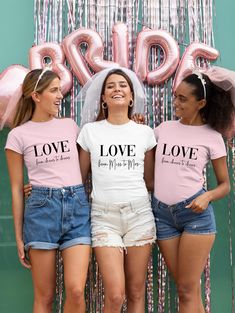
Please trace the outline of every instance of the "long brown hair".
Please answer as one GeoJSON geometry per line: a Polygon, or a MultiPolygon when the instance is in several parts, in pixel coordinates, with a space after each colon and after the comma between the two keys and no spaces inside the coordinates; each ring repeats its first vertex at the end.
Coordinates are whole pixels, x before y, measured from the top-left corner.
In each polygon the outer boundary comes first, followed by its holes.
{"type": "MultiPolygon", "coordinates": [[[[105,85],[106,87],[106,82],[109,77],[114,74],[119,75],[125,78],[129,86],[132,93],[133,99],[134,102],[134,90],[132,82],[128,75],[123,71],[120,69],[112,69],[107,75],[103,83],[101,91],[100,100],[100,109],[96,120],[98,121],[101,120],[106,119],[108,116],[108,107],[107,109],[103,109],[102,106],[102,101],[103,103],[102,96],[104,95],[105,85]]],[[[131,118],[133,107],[129,107],[128,110],[128,118],[131,119],[131,118]]]]}
{"type": "Polygon", "coordinates": [[[46,89],[55,78],[59,78],[57,74],[52,71],[48,70],[42,73],[43,69],[36,69],[29,72],[26,76],[23,82],[22,89],[22,95],[18,103],[17,111],[14,117],[12,129],[13,128],[22,124],[23,124],[31,119],[35,110],[35,103],[31,96],[33,91],[35,91],[40,94],[46,89]],[[34,90],[36,85],[37,85],[36,91],[34,90]],[[42,77],[40,79],[39,76],[42,74],[42,77]]]}

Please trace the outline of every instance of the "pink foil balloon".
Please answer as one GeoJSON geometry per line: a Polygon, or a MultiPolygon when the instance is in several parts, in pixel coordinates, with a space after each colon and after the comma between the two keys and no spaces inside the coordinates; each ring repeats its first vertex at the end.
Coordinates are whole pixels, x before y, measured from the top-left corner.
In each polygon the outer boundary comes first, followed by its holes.
{"type": "Polygon", "coordinates": [[[143,81],[147,79],[148,83],[151,85],[158,85],[162,83],[169,78],[173,74],[177,67],[179,60],[180,55],[178,45],[172,36],[168,32],[161,30],[157,30],[143,29],[139,34],[137,38],[136,55],[135,71],[137,74],[143,81]],[[148,69],[149,55],[150,47],[157,45],[161,47],[164,53],[164,58],[162,64],[157,68],[149,72],[148,69]]]}
{"type": "Polygon", "coordinates": [[[60,78],[61,82],[61,85],[62,93],[65,94],[72,88],[72,74],[64,64],[65,60],[65,56],[63,51],[60,45],[56,43],[47,42],[37,46],[33,46],[29,51],[29,62],[30,68],[31,70],[41,68],[45,66],[44,58],[48,57],[51,59],[51,63],[49,64],[54,72],[57,73],[60,78]]]}
{"type": "Polygon", "coordinates": [[[112,31],[113,35],[112,39],[113,49],[114,62],[118,63],[121,67],[125,67],[128,68],[129,66],[129,57],[128,50],[129,52],[128,43],[128,33],[127,26],[123,23],[118,23],[113,26],[112,31]]]}
{"type": "Polygon", "coordinates": [[[11,126],[15,112],[17,104],[22,94],[22,84],[24,79],[26,75],[29,71],[28,69],[20,65],[11,65],[3,71],[0,75],[0,117],[1,125],[4,126],[4,125],[11,126]]]}
{"type": "Polygon", "coordinates": [[[83,86],[90,78],[92,76],[85,61],[86,60],[87,62],[94,71],[97,72],[103,69],[117,65],[116,63],[109,61],[105,61],[103,58],[103,43],[101,38],[99,34],[93,30],[84,28],[79,28],[81,29],[76,30],[70,34],[65,37],[62,43],[63,48],[67,58],[71,66],[74,73],[78,79],[83,86]],[[88,46],[84,57],[79,46],[83,43],[86,43],[88,46]]]}
{"type": "Polygon", "coordinates": [[[196,63],[196,60],[200,57],[204,58],[210,61],[214,61],[218,58],[219,54],[218,50],[214,49],[214,48],[202,43],[198,43],[194,42],[187,47],[183,55],[176,73],[173,85],[173,90],[175,91],[177,87],[184,77],[185,77],[190,74],[191,74],[193,69],[199,68],[196,63]]]}

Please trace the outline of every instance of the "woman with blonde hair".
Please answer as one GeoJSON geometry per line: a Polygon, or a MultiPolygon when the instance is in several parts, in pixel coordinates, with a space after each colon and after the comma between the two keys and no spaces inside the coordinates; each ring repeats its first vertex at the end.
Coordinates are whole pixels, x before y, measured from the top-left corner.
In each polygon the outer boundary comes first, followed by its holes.
{"type": "Polygon", "coordinates": [[[64,307],[64,313],[85,313],[84,289],[86,280],[90,251],[90,209],[82,182],[76,142],[79,131],[78,127],[72,119],[65,118],[61,119],[57,117],[62,96],[59,77],[53,72],[47,69],[42,70],[36,69],[28,73],[23,81],[22,94],[13,125],[13,129],[9,132],[5,148],[10,178],[12,194],[12,205],[16,238],[19,260],[24,267],[31,269],[34,289],[34,313],[52,313],[56,279],[56,250],[60,248],[64,266],[64,277],[66,296],[64,307]],[[25,202],[22,193],[24,178],[24,165],[26,166],[29,181],[32,186],[32,192],[25,202]]]}

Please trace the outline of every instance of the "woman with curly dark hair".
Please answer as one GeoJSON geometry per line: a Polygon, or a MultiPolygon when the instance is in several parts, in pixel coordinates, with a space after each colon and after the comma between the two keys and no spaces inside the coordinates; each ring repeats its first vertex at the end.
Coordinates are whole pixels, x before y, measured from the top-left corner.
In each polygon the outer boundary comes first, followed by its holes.
{"type": "Polygon", "coordinates": [[[153,206],[157,230],[158,243],[167,265],[176,283],[179,297],[179,313],[205,313],[202,302],[200,291],[200,279],[208,256],[215,240],[216,228],[215,219],[211,202],[225,197],[230,192],[230,185],[226,159],[226,151],[224,142],[221,134],[228,132],[234,121],[234,108],[229,91],[224,90],[217,86],[206,75],[196,72],[184,78],[176,89],[174,102],[176,115],[180,120],[163,122],[155,130],[157,145],[155,161],[155,177],[153,206]],[[211,159],[217,182],[217,187],[207,191],[204,185],[204,169],[211,159]]]}

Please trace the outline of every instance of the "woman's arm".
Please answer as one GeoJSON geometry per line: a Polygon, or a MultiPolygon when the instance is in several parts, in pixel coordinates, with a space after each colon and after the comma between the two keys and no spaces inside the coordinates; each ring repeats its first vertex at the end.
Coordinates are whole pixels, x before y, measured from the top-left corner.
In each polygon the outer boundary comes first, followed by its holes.
{"type": "Polygon", "coordinates": [[[6,155],[11,186],[12,198],[12,208],[14,221],[15,233],[16,240],[18,251],[18,255],[21,263],[24,267],[29,268],[31,267],[27,259],[24,251],[23,234],[23,219],[24,209],[23,186],[23,156],[11,150],[7,149],[6,151],[6,155]]]}
{"type": "Polygon", "coordinates": [[[204,193],[192,201],[187,207],[192,208],[192,210],[196,212],[200,212],[205,209],[206,209],[209,203],[209,202],[217,200],[222,198],[226,196],[230,191],[230,184],[228,170],[226,161],[226,157],[222,157],[217,159],[212,160],[212,163],[216,178],[217,182],[217,187],[204,193]]]}
{"type": "Polygon", "coordinates": [[[222,157],[211,161],[213,162],[212,163],[216,178],[217,182],[217,187],[214,189],[209,191],[210,195],[210,201],[212,201],[220,199],[226,196],[230,191],[230,183],[228,170],[227,166],[226,157],[222,157]]]}
{"type": "Polygon", "coordinates": [[[153,148],[145,153],[144,166],[144,178],[148,191],[153,191],[154,189],[154,171],[155,153],[155,148],[153,148]]]}
{"type": "Polygon", "coordinates": [[[90,157],[90,153],[81,148],[80,144],[79,146],[78,144],[79,157],[80,167],[82,179],[82,180],[84,184],[86,180],[88,176],[88,175],[91,171],[91,164],[90,157]]]}

